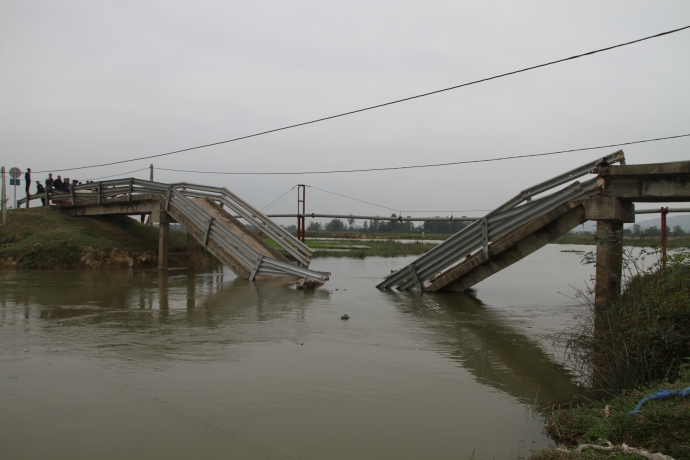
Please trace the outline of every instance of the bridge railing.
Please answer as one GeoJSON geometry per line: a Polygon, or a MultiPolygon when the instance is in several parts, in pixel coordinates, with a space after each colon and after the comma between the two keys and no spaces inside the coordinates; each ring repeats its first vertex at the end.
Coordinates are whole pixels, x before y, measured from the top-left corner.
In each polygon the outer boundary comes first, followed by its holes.
{"type": "Polygon", "coordinates": [[[423,291],[424,283],[443,271],[458,263],[477,250],[482,249],[488,258],[490,254],[489,243],[527,223],[537,217],[569,201],[583,199],[596,193],[601,189],[598,180],[594,179],[581,183],[575,180],[589,173],[597,172],[600,166],[624,161],[623,151],[618,151],[524,190],[513,198],[481,218],[472,223],[407,266],[389,275],[377,287],[381,289],[395,287],[402,291],[415,287],[423,291]],[[575,181],[562,189],[535,199],[533,198],[571,181],[575,181]]]}
{"type": "Polygon", "coordinates": [[[183,183],[177,183],[173,186],[179,189],[183,189],[187,196],[210,198],[221,203],[236,213],[246,221],[264,233],[279,244],[290,254],[301,263],[308,266],[313,250],[300,241],[281,226],[276,224],[264,214],[236,195],[225,188],[205,186],[195,184],[183,183]]]}

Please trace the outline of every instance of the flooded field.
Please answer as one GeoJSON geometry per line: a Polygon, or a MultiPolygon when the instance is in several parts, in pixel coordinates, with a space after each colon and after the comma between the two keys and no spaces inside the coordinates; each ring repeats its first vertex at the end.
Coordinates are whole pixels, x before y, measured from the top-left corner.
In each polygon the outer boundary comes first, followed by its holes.
{"type": "Polygon", "coordinates": [[[295,291],[286,280],[250,282],[236,279],[229,270],[208,270],[34,271],[0,272],[0,458],[331,459],[465,459],[474,451],[477,458],[515,458],[550,442],[542,432],[543,421],[530,410],[535,402],[566,402],[578,389],[554,363],[547,334],[561,331],[581,308],[568,297],[590,277],[591,267],[581,266],[578,254],[560,252],[576,246],[551,245],[475,287],[478,295],[381,292],[374,287],[382,277],[415,258],[315,259],[312,269],[332,271],[331,282],[313,292],[295,291]]]}

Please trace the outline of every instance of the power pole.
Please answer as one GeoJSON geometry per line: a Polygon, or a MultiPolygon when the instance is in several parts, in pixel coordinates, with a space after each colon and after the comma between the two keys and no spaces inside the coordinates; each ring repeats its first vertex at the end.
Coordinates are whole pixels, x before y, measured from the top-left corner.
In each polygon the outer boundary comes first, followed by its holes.
{"type": "Polygon", "coordinates": [[[1,198],[2,221],[3,226],[5,226],[7,222],[7,207],[6,203],[7,199],[6,195],[5,172],[5,168],[3,165],[0,169],[0,173],[2,177],[2,186],[1,195],[0,200],[1,198]]]}
{"type": "Polygon", "coordinates": [[[305,226],[305,196],[306,186],[302,184],[298,184],[298,201],[297,234],[297,238],[304,243],[305,241],[305,235],[306,231],[305,226]],[[301,205],[301,212],[300,209],[300,203],[301,205]]]}
{"type": "MultiPolygon", "coordinates": [[[[154,165],[152,164],[150,164],[150,181],[153,182],[154,180],[154,165]]],[[[153,226],[152,216],[150,213],[147,217],[146,224],[148,226],[153,226]]]]}

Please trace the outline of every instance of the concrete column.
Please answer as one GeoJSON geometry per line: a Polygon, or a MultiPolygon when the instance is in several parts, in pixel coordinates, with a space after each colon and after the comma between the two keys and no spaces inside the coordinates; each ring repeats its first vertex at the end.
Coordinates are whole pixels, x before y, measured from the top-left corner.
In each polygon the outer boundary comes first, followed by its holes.
{"type": "Polygon", "coordinates": [[[165,271],[168,267],[168,253],[169,231],[169,223],[165,222],[160,222],[159,227],[159,241],[158,268],[165,271]]]}
{"type": "Polygon", "coordinates": [[[187,252],[189,256],[189,266],[197,266],[198,262],[198,256],[197,258],[198,250],[198,244],[191,234],[191,233],[187,232],[187,252]]]}
{"type": "Polygon", "coordinates": [[[621,290],[621,282],[623,258],[623,222],[619,222],[607,220],[599,220],[597,224],[596,272],[595,299],[595,306],[597,310],[602,310],[607,309],[611,302],[615,301],[619,298],[621,290]]]}
{"type": "Polygon", "coordinates": [[[166,317],[168,314],[169,306],[168,283],[168,271],[159,271],[158,274],[159,305],[162,317],[166,317]]]}
{"type": "Polygon", "coordinates": [[[189,268],[187,271],[188,280],[187,278],[187,309],[191,310],[195,309],[196,287],[195,270],[189,268]]]}

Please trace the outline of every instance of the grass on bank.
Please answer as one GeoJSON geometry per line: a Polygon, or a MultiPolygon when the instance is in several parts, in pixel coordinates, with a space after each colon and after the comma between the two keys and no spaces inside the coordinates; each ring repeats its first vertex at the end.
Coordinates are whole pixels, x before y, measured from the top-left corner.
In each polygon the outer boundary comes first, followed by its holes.
{"type": "MultiPolygon", "coordinates": [[[[568,233],[553,241],[553,244],[595,245],[597,242],[596,234],[568,233]]],[[[658,247],[661,243],[661,237],[646,237],[624,236],[624,245],[634,247],[658,247]]],[[[684,236],[680,237],[667,237],[667,248],[686,248],[690,247],[690,236],[684,236]]]]}
{"type": "MultiPolygon", "coordinates": [[[[637,459],[641,457],[626,455],[619,451],[607,452],[592,450],[584,450],[580,456],[571,451],[581,444],[600,444],[601,438],[619,447],[624,443],[631,447],[640,448],[653,453],[659,452],[672,457],[677,460],[690,459],[690,398],[673,397],[666,399],[649,401],[643,406],[640,414],[627,415],[643,397],[657,392],[657,386],[650,386],[634,391],[628,391],[610,400],[595,404],[584,404],[564,409],[559,407],[548,416],[544,431],[560,444],[570,449],[568,453],[552,449],[543,450],[535,453],[531,458],[535,460],[598,459],[637,459]]],[[[690,387],[690,364],[681,379],[671,384],[658,385],[666,390],[690,387]]]]}
{"type": "MultiPolygon", "coordinates": [[[[387,240],[365,241],[358,242],[354,241],[332,241],[314,240],[306,239],[306,245],[315,250],[312,258],[327,257],[365,258],[368,257],[401,257],[411,255],[421,255],[437,245],[433,243],[423,243],[419,242],[405,243],[387,240]]],[[[272,240],[266,239],[266,242],[284,255],[289,255],[272,240]]]]}
{"type": "MultiPolygon", "coordinates": [[[[307,239],[312,238],[331,238],[344,240],[349,239],[355,240],[360,239],[391,240],[401,239],[408,240],[445,240],[451,237],[453,234],[444,234],[398,233],[368,233],[346,232],[306,232],[307,239]]],[[[567,233],[552,242],[554,244],[596,245],[596,234],[567,233]]],[[[626,246],[639,247],[659,247],[661,240],[659,237],[646,237],[624,236],[624,243],[626,246]]],[[[690,236],[683,236],[681,237],[667,237],[667,244],[668,248],[677,248],[690,247],[690,236]]]]}
{"type": "Polygon", "coordinates": [[[355,231],[349,232],[327,232],[323,231],[319,232],[311,232],[307,231],[305,236],[308,238],[325,238],[348,239],[369,239],[392,240],[396,239],[413,240],[446,240],[453,234],[405,233],[379,233],[375,232],[371,233],[364,233],[355,231]]]}
{"type": "MultiPolygon", "coordinates": [[[[144,225],[130,217],[117,215],[92,217],[74,217],[54,209],[32,208],[8,211],[8,221],[0,237],[0,259],[12,259],[17,261],[16,268],[63,268],[72,267],[77,264],[85,248],[91,248],[98,251],[110,251],[114,249],[129,251],[147,251],[157,253],[158,247],[158,228],[144,225]]],[[[187,245],[186,232],[170,230],[169,252],[185,251],[187,245]]]]}
{"type": "Polygon", "coordinates": [[[648,401],[642,408],[642,414],[627,415],[643,397],[655,393],[659,387],[669,390],[690,387],[690,254],[682,250],[645,269],[640,268],[640,259],[659,256],[657,252],[643,250],[637,258],[628,257],[627,272],[622,296],[603,310],[594,309],[591,290],[583,293],[588,307],[588,313],[579,317],[579,323],[574,329],[566,331],[568,338],[566,367],[570,367],[595,394],[609,394],[604,402],[575,405],[566,409],[556,408],[547,416],[546,432],[556,441],[569,448],[569,453],[551,449],[536,452],[532,458],[541,460],[581,458],[588,459],[604,459],[641,458],[624,454],[619,450],[612,452],[585,450],[578,456],[571,450],[581,444],[599,444],[602,438],[619,447],[622,443],[651,452],[660,452],[677,460],[690,458],[690,398],[672,397],[668,399],[648,401]]]}

